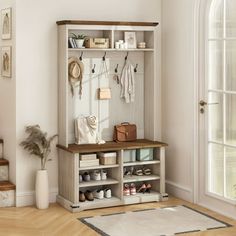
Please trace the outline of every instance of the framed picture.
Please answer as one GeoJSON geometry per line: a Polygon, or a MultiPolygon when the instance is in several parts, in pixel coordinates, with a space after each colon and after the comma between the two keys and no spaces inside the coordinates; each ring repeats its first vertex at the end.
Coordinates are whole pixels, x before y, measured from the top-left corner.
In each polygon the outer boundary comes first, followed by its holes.
{"type": "Polygon", "coordinates": [[[11,50],[11,46],[4,46],[6,47],[2,47],[1,52],[1,71],[2,77],[4,77],[11,78],[12,66],[12,59],[11,50]]]}
{"type": "Polygon", "coordinates": [[[128,48],[133,49],[133,48],[137,48],[136,35],[136,33],[134,32],[125,32],[124,35],[125,41],[128,45],[128,48]]]}
{"type": "Polygon", "coordinates": [[[12,25],[12,13],[11,8],[9,8],[1,10],[1,27],[2,35],[2,39],[11,39],[12,25]]]}

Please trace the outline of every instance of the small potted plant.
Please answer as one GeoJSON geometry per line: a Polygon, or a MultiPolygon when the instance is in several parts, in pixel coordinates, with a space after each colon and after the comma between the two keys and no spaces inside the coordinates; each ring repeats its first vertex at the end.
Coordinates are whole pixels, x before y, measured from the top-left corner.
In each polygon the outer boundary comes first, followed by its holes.
{"type": "Polygon", "coordinates": [[[77,34],[72,33],[73,37],[75,40],[78,48],[83,48],[84,43],[86,36],[84,34],[80,34],[76,35],[77,34]]]}
{"type": "Polygon", "coordinates": [[[37,171],[36,176],[36,184],[35,189],[36,201],[36,205],[38,209],[47,209],[49,205],[49,196],[48,177],[48,173],[46,169],[46,165],[48,161],[52,161],[49,157],[50,152],[51,154],[51,144],[57,135],[54,135],[48,138],[47,137],[47,133],[41,130],[39,125],[36,125],[32,126],[26,126],[25,131],[28,135],[28,137],[23,141],[19,144],[26,150],[32,155],[33,155],[39,158],[41,162],[41,169],[37,171]]]}

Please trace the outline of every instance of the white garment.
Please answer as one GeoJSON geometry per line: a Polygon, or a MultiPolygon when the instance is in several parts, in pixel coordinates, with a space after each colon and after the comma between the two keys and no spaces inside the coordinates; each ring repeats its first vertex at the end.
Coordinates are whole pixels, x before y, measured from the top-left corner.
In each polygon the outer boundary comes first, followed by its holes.
{"type": "Polygon", "coordinates": [[[132,64],[128,62],[126,62],[124,66],[122,71],[120,80],[121,88],[121,93],[120,97],[123,98],[124,98],[126,103],[134,102],[135,94],[135,83],[134,72],[134,68],[132,64]]]}

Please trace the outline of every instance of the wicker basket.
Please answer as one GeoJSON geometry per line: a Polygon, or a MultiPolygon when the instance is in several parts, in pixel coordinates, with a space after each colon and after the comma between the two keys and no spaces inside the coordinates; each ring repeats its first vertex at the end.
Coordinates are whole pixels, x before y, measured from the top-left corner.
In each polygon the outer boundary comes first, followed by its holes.
{"type": "Polygon", "coordinates": [[[104,49],[109,48],[109,38],[88,38],[90,39],[86,39],[85,43],[85,47],[88,48],[99,48],[103,49],[104,47],[104,49]]]}

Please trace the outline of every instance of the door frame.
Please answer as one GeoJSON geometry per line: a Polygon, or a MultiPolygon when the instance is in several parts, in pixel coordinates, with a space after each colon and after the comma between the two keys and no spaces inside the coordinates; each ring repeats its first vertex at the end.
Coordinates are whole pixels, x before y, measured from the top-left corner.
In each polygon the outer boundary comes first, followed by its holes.
{"type": "MultiPolygon", "coordinates": [[[[194,110],[194,126],[193,149],[193,154],[191,166],[193,175],[192,179],[193,193],[193,202],[200,205],[204,206],[210,209],[220,213],[236,219],[236,213],[235,209],[232,209],[235,202],[230,200],[228,201],[217,196],[213,194],[205,192],[206,197],[205,199],[209,204],[204,203],[200,198],[200,154],[201,156],[200,147],[200,122],[199,101],[204,98],[201,97],[201,79],[205,78],[206,72],[205,68],[206,52],[206,43],[207,27],[205,27],[208,23],[207,19],[207,15],[209,11],[211,0],[195,0],[194,9],[193,19],[194,25],[194,85],[194,102],[193,106],[194,110]]],[[[204,175],[205,182],[206,181],[205,174],[204,175]]],[[[205,150],[202,151],[205,152],[205,150]]]]}

